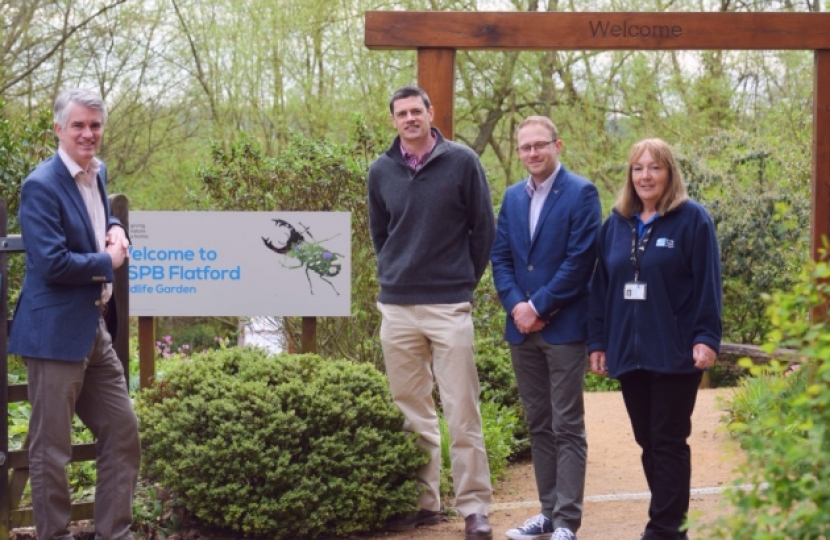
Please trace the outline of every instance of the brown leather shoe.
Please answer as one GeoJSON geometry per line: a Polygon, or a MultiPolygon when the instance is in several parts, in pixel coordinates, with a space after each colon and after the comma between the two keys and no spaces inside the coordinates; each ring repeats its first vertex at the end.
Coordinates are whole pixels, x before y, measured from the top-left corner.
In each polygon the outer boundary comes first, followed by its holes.
{"type": "Polygon", "coordinates": [[[465,540],[492,540],[492,529],[489,523],[487,516],[480,514],[471,514],[465,518],[465,540]]]}
{"type": "Polygon", "coordinates": [[[439,512],[421,509],[408,515],[390,519],[387,524],[386,528],[388,531],[399,532],[409,531],[414,529],[419,526],[426,525],[431,525],[438,524],[441,518],[439,512]]]}

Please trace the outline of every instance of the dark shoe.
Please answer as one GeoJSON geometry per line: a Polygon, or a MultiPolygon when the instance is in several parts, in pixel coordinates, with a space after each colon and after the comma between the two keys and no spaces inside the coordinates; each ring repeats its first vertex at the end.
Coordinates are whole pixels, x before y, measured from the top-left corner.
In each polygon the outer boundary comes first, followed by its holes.
{"type": "Polygon", "coordinates": [[[432,525],[440,523],[440,516],[439,512],[422,509],[407,516],[392,518],[387,524],[386,530],[396,532],[403,532],[412,530],[419,526],[426,525],[432,525]]]}
{"type": "Polygon", "coordinates": [[[550,540],[554,530],[552,521],[541,513],[526,520],[522,526],[507,530],[506,533],[507,538],[511,540],[550,540]]]}
{"type": "Polygon", "coordinates": [[[465,540],[492,540],[492,530],[487,517],[481,514],[471,514],[465,518],[465,540]]]}

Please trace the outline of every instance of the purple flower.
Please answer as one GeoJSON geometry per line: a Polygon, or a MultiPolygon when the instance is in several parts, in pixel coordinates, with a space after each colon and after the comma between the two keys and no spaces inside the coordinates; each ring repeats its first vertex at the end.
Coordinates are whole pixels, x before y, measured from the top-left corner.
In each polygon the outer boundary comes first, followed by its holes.
{"type": "Polygon", "coordinates": [[[322,255],[323,259],[330,259],[332,258],[332,254],[331,253],[326,251],[325,253],[324,251],[322,255]]]}

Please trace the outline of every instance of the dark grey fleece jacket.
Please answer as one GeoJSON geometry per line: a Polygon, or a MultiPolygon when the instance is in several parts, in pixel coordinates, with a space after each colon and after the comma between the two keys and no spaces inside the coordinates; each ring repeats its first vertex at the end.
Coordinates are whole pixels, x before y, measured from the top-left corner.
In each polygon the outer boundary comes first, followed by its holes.
{"type": "Polygon", "coordinates": [[[473,300],[473,291],[485,270],[495,233],[495,220],[486,176],[477,155],[469,148],[445,139],[436,128],[432,128],[437,138],[436,146],[424,166],[417,173],[405,163],[400,148],[400,139],[396,138],[389,149],[371,165],[368,175],[368,190],[370,229],[378,262],[378,275],[380,286],[379,303],[406,305],[455,303],[473,300]]]}

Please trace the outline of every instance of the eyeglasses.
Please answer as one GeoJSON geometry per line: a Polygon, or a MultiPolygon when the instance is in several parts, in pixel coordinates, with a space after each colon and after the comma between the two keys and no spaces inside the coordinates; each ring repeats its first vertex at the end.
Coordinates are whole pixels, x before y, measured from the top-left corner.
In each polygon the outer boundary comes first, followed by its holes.
{"type": "Polygon", "coordinates": [[[558,139],[552,139],[554,140],[538,142],[533,144],[529,144],[518,147],[517,150],[520,154],[527,154],[531,152],[531,150],[535,150],[539,153],[549,145],[556,142],[558,139]]]}

